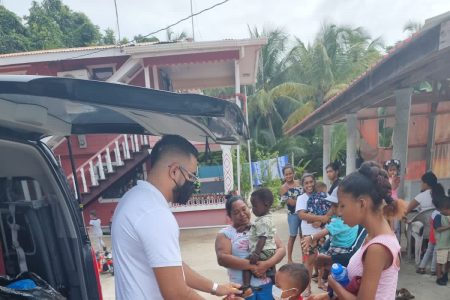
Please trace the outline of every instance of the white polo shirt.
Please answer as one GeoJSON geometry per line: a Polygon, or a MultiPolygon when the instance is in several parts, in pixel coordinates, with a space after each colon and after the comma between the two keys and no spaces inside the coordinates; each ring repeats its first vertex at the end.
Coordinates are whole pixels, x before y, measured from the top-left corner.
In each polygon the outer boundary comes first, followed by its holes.
{"type": "Polygon", "coordinates": [[[159,190],[146,181],[138,181],[137,185],[125,194],[117,206],[112,224],[112,238],[115,275],[115,291],[117,300],[163,299],[154,273],[153,268],[162,267],[182,266],[182,262],[179,244],[179,227],[166,200],[159,190]]]}

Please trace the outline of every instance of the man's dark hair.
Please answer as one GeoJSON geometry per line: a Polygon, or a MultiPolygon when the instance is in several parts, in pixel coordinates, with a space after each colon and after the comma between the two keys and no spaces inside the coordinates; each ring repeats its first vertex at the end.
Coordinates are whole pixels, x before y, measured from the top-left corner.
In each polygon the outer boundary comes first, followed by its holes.
{"type": "Polygon", "coordinates": [[[266,188],[260,188],[256,190],[251,194],[251,198],[253,198],[258,201],[261,201],[268,206],[271,207],[274,201],[274,197],[273,194],[270,189],[266,188]]]}
{"type": "Polygon", "coordinates": [[[150,157],[151,166],[155,166],[161,159],[167,155],[171,154],[171,155],[175,154],[182,155],[188,157],[191,155],[198,159],[198,150],[186,139],[178,135],[165,135],[156,143],[151,152],[150,157]]]}
{"type": "Polygon", "coordinates": [[[281,267],[278,271],[278,272],[282,272],[287,273],[292,280],[298,284],[297,288],[299,289],[300,293],[302,293],[307,287],[309,283],[310,279],[309,273],[307,269],[303,264],[299,263],[293,263],[289,264],[286,264],[281,267]]]}

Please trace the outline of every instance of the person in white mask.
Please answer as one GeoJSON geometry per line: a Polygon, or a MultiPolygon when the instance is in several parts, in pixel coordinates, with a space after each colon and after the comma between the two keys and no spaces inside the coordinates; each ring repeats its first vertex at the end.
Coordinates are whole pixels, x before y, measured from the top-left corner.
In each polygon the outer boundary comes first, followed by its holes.
{"type": "Polygon", "coordinates": [[[307,269],[303,264],[297,263],[292,263],[290,264],[285,264],[277,271],[275,279],[275,284],[272,288],[272,295],[275,300],[303,300],[302,294],[307,287],[309,283],[310,279],[309,273],[307,269]]]}

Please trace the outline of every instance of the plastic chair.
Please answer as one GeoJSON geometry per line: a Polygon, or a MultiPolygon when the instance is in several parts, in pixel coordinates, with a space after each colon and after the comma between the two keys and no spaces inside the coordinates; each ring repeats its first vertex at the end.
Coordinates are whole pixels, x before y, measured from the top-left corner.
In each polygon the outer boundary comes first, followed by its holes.
{"type": "Polygon", "coordinates": [[[412,253],[411,249],[412,241],[413,236],[415,240],[415,261],[416,265],[420,265],[420,257],[423,241],[425,239],[429,239],[430,224],[429,220],[433,211],[436,209],[434,208],[430,208],[422,211],[411,217],[407,222],[407,257],[410,261],[412,258],[412,253]]]}

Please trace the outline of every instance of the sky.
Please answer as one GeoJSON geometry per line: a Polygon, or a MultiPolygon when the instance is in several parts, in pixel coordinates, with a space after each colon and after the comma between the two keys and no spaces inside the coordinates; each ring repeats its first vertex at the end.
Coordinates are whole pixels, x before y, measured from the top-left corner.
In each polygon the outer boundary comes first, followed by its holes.
{"type": "MultiPolygon", "coordinates": [[[[265,0],[231,0],[194,18],[195,41],[249,38],[248,26],[261,28],[281,28],[291,35],[299,38],[306,43],[314,41],[314,37],[325,22],[354,27],[364,27],[373,38],[381,37],[386,45],[392,45],[397,41],[405,39],[407,35],[403,30],[404,25],[410,20],[422,23],[428,18],[450,11],[450,0],[265,0]]],[[[190,15],[190,0],[116,0],[118,8],[120,32],[122,37],[126,37],[130,39],[134,36],[140,34],[144,35],[162,28],[190,15]]],[[[114,0],[62,0],[73,10],[83,12],[97,25],[102,29],[111,28],[117,31],[114,0]]],[[[20,16],[26,15],[31,5],[32,0],[0,0],[5,7],[20,16]]],[[[192,0],[194,13],[224,0],[192,0]]],[[[175,33],[185,31],[192,37],[192,29],[190,19],[172,28],[175,33]]],[[[155,35],[161,40],[165,40],[166,33],[155,35]]]]}

